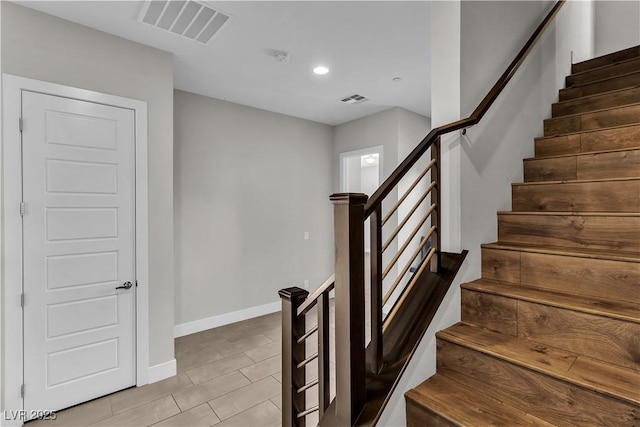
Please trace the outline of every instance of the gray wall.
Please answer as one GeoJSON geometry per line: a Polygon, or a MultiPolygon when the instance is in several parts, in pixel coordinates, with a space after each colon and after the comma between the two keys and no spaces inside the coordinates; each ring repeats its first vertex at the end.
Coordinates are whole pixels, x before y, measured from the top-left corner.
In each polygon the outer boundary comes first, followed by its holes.
{"type": "Polygon", "coordinates": [[[7,2],[2,0],[1,42],[2,72],[45,81],[146,101],[148,105],[149,224],[150,366],[170,361],[174,357],[173,334],[173,280],[174,276],[173,249],[173,77],[171,54],[104,33],[7,2]]]}
{"type": "Polygon", "coordinates": [[[640,1],[620,1],[598,0],[595,3],[594,19],[595,29],[595,55],[599,56],[640,44],[640,1]]]}
{"type": "Polygon", "coordinates": [[[332,208],[328,197],[331,192],[332,127],[326,125],[175,90],[175,215],[176,237],[176,325],[279,301],[277,291],[288,286],[303,286],[304,280],[309,280],[310,291],[320,285],[333,271],[333,235],[332,208]],[[310,240],[303,240],[304,231],[310,232],[310,240]]]}

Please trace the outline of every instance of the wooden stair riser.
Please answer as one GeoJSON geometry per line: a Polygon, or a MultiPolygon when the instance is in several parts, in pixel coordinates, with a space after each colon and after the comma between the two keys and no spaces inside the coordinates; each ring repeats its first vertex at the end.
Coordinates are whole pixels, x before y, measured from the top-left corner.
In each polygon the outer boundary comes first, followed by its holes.
{"type": "Polygon", "coordinates": [[[631,252],[640,251],[640,220],[639,216],[622,215],[581,215],[569,214],[563,215],[543,214],[520,214],[498,213],[498,242],[508,243],[542,245],[595,249],[607,249],[631,252]]]}
{"type": "Polygon", "coordinates": [[[632,148],[640,148],[640,125],[633,125],[620,127],[547,138],[537,138],[535,141],[535,158],[571,154],[577,154],[598,151],[614,150],[632,148]]]}
{"type": "Polygon", "coordinates": [[[572,65],[571,70],[573,74],[593,69],[611,65],[631,59],[640,57],[640,46],[636,46],[588,60],[577,63],[572,65]]]}
{"type": "Polygon", "coordinates": [[[565,87],[572,87],[582,85],[601,80],[634,72],[640,70],[640,58],[635,58],[622,62],[620,62],[610,66],[590,70],[573,74],[565,78],[565,87]]]}
{"type": "Polygon", "coordinates": [[[584,355],[598,360],[636,370],[640,370],[640,324],[563,309],[540,304],[518,301],[518,336],[558,348],[584,355]]]}
{"type": "Polygon", "coordinates": [[[640,87],[634,87],[608,93],[595,95],[563,102],[555,103],[552,106],[552,117],[556,118],[559,117],[583,113],[601,110],[603,109],[623,106],[640,102],[640,87]]]}
{"type": "Polygon", "coordinates": [[[447,420],[428,410],[424,407],[409,399],[406,399],[406,408],[407,412],[406,417],[407,420],[406,427],[422,427],[426,426],[435,427],[456,427],[457,425],[448,421],[447,420]]]}
{"type": "Polygon", "coordinates": [[[640,71],[616,77],[595,82],[581,86],[561,89],[559,92],[559,101],[561,102],[583,97],[617,90],[636,86],[640,85],[640,71]]]}
{"type": "Polygon", "coordinates": [[[640,149],[593,153],[557,157],[524,159],[524,182],[557,181],[584,180],[622,178],[633,178],[640,177],[640,149]]]}
{"type": "Polygon", "coordinates": [[[502,402],[552,423],[558,425],[637,426],[637,421],[640,417],[640,410],[637,406],[622,402],[509,362],[438,338],[437,345],[437,371],[443,375],[502,402]]]}
{"type": "Polygon", "coordinates": [[[482,248],[482,278],[491,279],[543,289],[577,295],[623,301],[628,301],[631,295],[640,295],[640,263],[623,261],[572,256],[561,256],[549,254],[482,248]]]}
{"type": "Polygon", "coordinates": [[[590,212],[640,212],[640,178],[631,180],[593,181],[570,182],[542,184],[518,184],[512,185],[512,211],[519,211],[590,212]]]}
{"type": "Polygon", "coordinates": [[[558,118],[544,119],[544,136],[553,136],[576,132],[593,130],[623,125],[636,124],[640,122],[640,103],[632,105],[576,115],[558,118]]]}
{"type": "Polygon", "coordinates": [[[530,339],[533,341],[631,369],[640,369],[640,324],[556,307],[519,300],[514,298],[462,289],[462,301],[461,318],[463,322],[513,336],[530,339]]]}

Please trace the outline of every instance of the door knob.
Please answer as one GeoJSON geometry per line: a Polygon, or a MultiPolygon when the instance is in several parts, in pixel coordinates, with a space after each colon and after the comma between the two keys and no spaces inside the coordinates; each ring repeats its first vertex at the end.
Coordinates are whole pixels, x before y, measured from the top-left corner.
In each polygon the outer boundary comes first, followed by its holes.
{"type": "Polygon", "coordinates": [[[121,286],[116,287],[115,289],[129,289],[134,285],[129,281],[127,281],[121,286]]]}

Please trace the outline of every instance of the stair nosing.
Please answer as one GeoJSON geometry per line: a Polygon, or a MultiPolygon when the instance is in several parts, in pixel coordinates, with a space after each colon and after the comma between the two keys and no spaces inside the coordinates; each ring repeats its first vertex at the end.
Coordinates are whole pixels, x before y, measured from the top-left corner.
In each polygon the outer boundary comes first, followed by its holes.
{"type": "MultiPolygon", "coordinates": [[[[640,324],[640,316],[636,318],[619,314],[614,311],[588,305],[583,302],[592,301],[600,301],[613,302],[620,305],[621,301],[580,295],[568,294],[556,291],[492,279],[481,278],[460,285],[461,289],[471,290],[477,292],[500,296],[507,298],[525,301],[529,302],[587,314],[640,324]],[[479,289],[472,284],[478,282],[497,285],[509,288],[512,292],[497,289],[493,290],[479,289]],[[524,295],[517,295],[519,289],[538,292],[550,296],[547,298],[535,298],[524,295]],[[551,297],[554,296],[571,297],[578,300],[583,305],[572,305],[555,300],[551,297]]],[[[637,306],[640,310],[640,305],[637,306]]]]}
{"type": "MultiPolygon", "coordinates": [[[[634,102],[632,103],[626,104],[618,106],[605,108],[586,112],[578,113],[573,114],[559,117],[553,117],[544,119],[544,123],[551,120],[560,120],[583,115],[590,114],[595,114],[607,111],[630,107],[631,106],[640,106],[640,102],[634,102]]],[[[631,123],[633,124],[640,124],[640,121],[636,122],[631,123]]],[[[562,134],[552,135],[555,136],[560,136],[564,134],[562,134]]],[[[601,130],[605,128],[599,128],[596,130],[601,130]]],[[[579,132],[573,132],[576,133],[581,133],[579,132]]]]}
{"type": "Polygon", "coordinates": [[[546,181],[539,181],[525,182],[511,183],[512,187],[517,186],[524,186],[547,185],[570,184],[597,183],[604,182],[614,182],[635,181],[640,180],[640,176],[636,177],[607,178],[590,179],[570,180],[546,181]]]}
{"type": "MultiPolygon", "coordinates": [[[[640,45],[635,45],[637,46],[633,46],[620,50],[621,51],[612,52],[608,54],[602,55],[572,64],[570,65],[573,66],[578,65],[589,62],[594,60],[599,59],[612,55],[619,54],[622,52],[630,50],[632,51],[636,49],[640,49],[640,45]]],[[[640,58],[640,52],[637,55],[631,58],[624,59],[624,60],[603,65],[586,70],[575,73],[572,72],[570,75],[594,70],[601,69],[627,61],[635,59],[640,58]]]]}
{"type": "Polygon", "coordinates": [[[549,156],[539,157],[529,157],[522,160],[524,161],[528,161],[545,160],[557,158],[562,158],[578,156],[587,156],[597,154],[604,154],[621,152],[632,151],[640,150],[640,146],[636,147],[629,147],[616,149],[585,152],[566,154],[561,154],[549,156]]]}
{"type": "MultiPolygon", "coordinates": [[[[622,64],[626,64],[631,62],[640,60],[640,55],[635,57],[626,59],[625,60],[597,67],[591,69],[578,72],[569,74],[567,77],[570,77],[581,76],[591,72],[598,71],[610,67],[618,66],[622,64]]],[[[567,87],[570,88],[574,86],[572,86],[567,87]]]]}
{"type": "MultiPolygon", "coordinates": [[[[587,133],[597,132],[601,132],[614,129],[621,129],[629,127],[638,126],[640,125],[640,123],[629,123],[625,124],[616,126],[612,126],[594,129],[584,130],[554,135],[535,137],[533,141],[545,140],[550,139],[567,136],[577,135],[587,133]]],[[[543,120],[549,120],[548,118],[543,120]]]]}
{"type": "MultiPolygon", "coordinates": [[[[568,100],[556,102],[552,103],[552,107],[555,105],[567,105],[567,103],[575,102],[577,101],[588,100],[592,98],[606,96],[619,92],[622,92],[634,89],[640,88],[640,84],[635,84],[629,87],[614,89],[609,91],[592,94],[579,97],[568,100]]],[[[565,117],[563,116],[558,116],[553,118],[565,117]]]]}
{"type": "MultiPolygon", "coordinates": [[[[426,406],[421,399],[425,400],[429,403],[433,403],[440,404],[439,400],[434,398],[429,394],[422,393],[422,387],[426,385],[434,378],[447,384],[447,387],[455,388],[455,393],[461,392],[465,394],[464,400],[471,399],[473,393],[473,399],[477,399],[482,402],[482,406],[492,406],[497,409],[505,407],[522,414],[524,416],[529,415],[533,417],[537,420],[543,421],[543,420],[521,409],[514,407],[491,396],[474,394],[472,390],[469,386],[462,383],[441,373],[436,372],[433,376],[405,392],[405,397],[417,406],[435,414],[440,417],[457,426],[463,425],[448,413],[444,413],[438,408],[431,406],[426,406]]],[[[474,415],[480,415],[475,412],[474,415]]],[[[527,424],[534,425],[532,423],[527,424]]]]}
{"type": "Polygon", "coordinates": [[[581,258],[598,259],[623,262],[640,263],[640,253],[636,253],[616,251],[613,255],[610,250],[602,250],[566,247],[543,246],[526,244],[507,243],[497,242],[482,244],[481,248],[522,252],[554,255],[581,258]]]}
{"type": "MultiPolygon", "coordinates": [[[[538,366],[516,358],[501,353],[494,349],[485,347],[456,336],[446,329],[441,331],[436,332],[436,338],[470,349],[507,362],[520,367],[554,379],[563,382],[614,398],[618,400],[636,405],[640,404],[640,399],[637,400],[632,397],[627,396],[610,389],[599,388],[595,385],[574,377],[569,376],[569,369],[566,376],[562,376],[550,369],[546,369],[543,365],[538,366]]],[[[509,337],[513,340],[521,340],[536,344],[569,354],[575,356],[576,360],[580,357],[592,360],[598,360],[589,357],[534,341],[518,337],[509,336],[492,331],[484,329],[480,327],[460,322],[468,327],[482,330],[491,333],[509,337]]],[[[607,362],[597,361],[603,363],[607,362]]]]}
{"type": "MultiPolygon", "coordinates": [[[[561,88],[558,92],[568,91],[573,89],[577,89],[588,85],[597,84],[611,80],[613,80],[635,74],[640,74],[640,71],[631,71],[631,72],[610,77],[603,78],[603,79],[590,82],[579,85],[569,87],[561,88]]],[[[579,99],[583,97],[577,97],[575,98],[568,99],[564,101],[558,101],[558,103],[563,102],[572,101],[570,100],[579,99]]],[[[635,86],[628,86],[633,88],[635,86]]],[[[605,91],[600,93],[606,93],[605,91]]],[[[592,95],[587,95],[590,96],[592,95]]]]}
{"type": "Polygon", "coordinates": [[[534,215],[557,216],[590,216],[594,217],[596,216],[619,217],[640,217],[640,212],[576,212],[554,211],[498,211],[497,214],[500,215],[534,215]]]}

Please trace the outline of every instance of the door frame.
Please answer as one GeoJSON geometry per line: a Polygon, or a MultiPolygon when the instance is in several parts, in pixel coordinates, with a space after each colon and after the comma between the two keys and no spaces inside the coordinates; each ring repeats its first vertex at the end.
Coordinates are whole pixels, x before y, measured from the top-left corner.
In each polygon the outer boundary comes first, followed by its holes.
{"type": "MultiPolygon", "coordinates": [[[[135,136],[135,260],[137,286],[135,307],[136,361],[136,386],[148,384],[149,356],[148,208],[147,111],[147,102],[6,74],[2,74],[2,172],[0,183],[3,192],[1,213],[2,217],[2,266],[1,289],[2,301],[0,321],[0,331],[3,342],[1,351],[3,388],[4,404],[2,410],[24,410],[24,402],[20,392],[23,381],[23,318],[21,300],[23,285],[23,252],[22,219],[19,208],[22,197],[22,169],[21,136],[19,125],[21,110],[22,92],[27,91],[90,102],[132,110],[134,114],[135,136]]],[[[4,420],[0,420],[0,425],[9,420],[4,420]]]]}
{"type": "Polygon", "coordinates": [[[384,145],[379,145],[377,146],[368,147],[361,149],[339,153],[340,177],[340,191],[346,193],[348,188],[347,159],[352,157],[368,155],[379,153],[379,182],[381,185],[384,181],[383,158],[384,145]]]}

